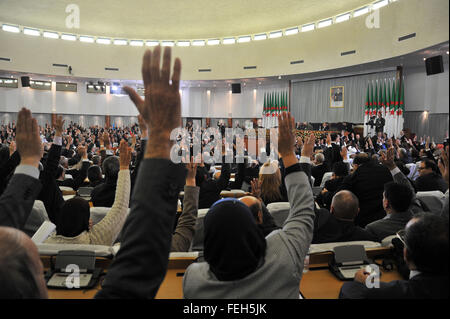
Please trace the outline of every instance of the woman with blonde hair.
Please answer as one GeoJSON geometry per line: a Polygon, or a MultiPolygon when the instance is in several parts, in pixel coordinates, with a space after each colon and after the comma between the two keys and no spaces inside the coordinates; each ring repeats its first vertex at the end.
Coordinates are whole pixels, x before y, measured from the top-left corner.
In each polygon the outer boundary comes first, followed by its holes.
{"type": "Polygon", "coordinates": [[[285,186],[282,179],[282,175],[280,170],[278,166],[278,161],[268,161],[260,168],[259,179],[254,179],[251,184],[252,184],[252,192],[254,196],[259,198],[263,201],[265,205],[275,202],[283,202],[287,201],[287,194],[285,186]]]}

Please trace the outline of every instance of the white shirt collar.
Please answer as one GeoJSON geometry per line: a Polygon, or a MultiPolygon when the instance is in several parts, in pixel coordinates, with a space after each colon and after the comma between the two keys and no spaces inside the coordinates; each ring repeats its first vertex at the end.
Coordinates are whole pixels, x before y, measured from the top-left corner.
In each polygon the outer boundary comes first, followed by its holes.
{"type": "Polygon", "coordinates": [[[420,274],[421,274],[421,272],[416,270],[411,270],[410,272],[409,279],[411,279],[416,276],[420,274]]]}

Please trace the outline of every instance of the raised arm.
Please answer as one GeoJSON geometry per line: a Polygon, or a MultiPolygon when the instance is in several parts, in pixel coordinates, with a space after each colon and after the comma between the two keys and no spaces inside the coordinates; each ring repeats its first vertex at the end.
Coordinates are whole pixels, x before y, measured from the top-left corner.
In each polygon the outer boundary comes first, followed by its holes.
{"type": "Polygon", "coordinates": [[[176,59],[171,83],[169,85],[171,52],[169,47],[165,47],[162,70],[160,70],[160,47],[156,47],[152,54],[148,49],[144,55],[142,71],[146,95],[144,101],[133,89],[126,87],[125,89],[148,125],[150,135],[143,161],[139,170],[135,188],[133,192],[131,210],[123,229],[121,247],[108,271],[101,291],[97,294],[95,298],[154,298],[166,274],[174,221],[179,191],[184,183],[185,175],[185,166],[174,164],[170,159],[170,151],[172,144],[170,137],[171,131],[181,125],[181,105],[179,91],[179,85],[181,66],[180,60],[176,59]]]}
{"type": "Polygon", "coordinates": [[[94,225],[90,233],[91,244],[106,245],[112,245],[114,241],[117,237],[124,224],[128,209],[130,196],[130,188],[131,186],[129,166],[131,158],[131,150],[123,139],[120,144],[120,169],[118,177],[115,198],[113,205],[104,218],[98,223],[94,225]]]}
{"type": "MultiPolygon", "coordinates": [[[[294,125],[294,121],[290,114],[283,113],[279,118],[279,139],[278,143],[279,151],[284,161],[286,178],[285,178],[290,206],[290,211],[286,220],[280,233],[283,238],[298,269],[302,269],[303,265],[303,261],[313,237],[314,217],[314,201],[312,191],[308,178],[308,174],[303,171],[305,165],[309,167],[310,157],[314,149],[315,138],[313,133],[305,143],[302,149],[302,155],[299,162],[305,164],[299,164],[295,155],[294,150],[295,139],[292,129],[294,125]]],[[[270,240],[271,234],[266,239],[270,240]]]]}
{"type": "Polygon", "coordinates": [[[178,221],[174,234],[172,238],[171,249],[172,252],[187,252],[191,244],[195,230],[195,226],[198,210],[198,205],[200,188],[196,187],[195,180],[197,164],[192,161],[186,165],[187,170],[186,183],[184,188],[183,211],[178,221]]]}
{"type": "Polygon", "coordinates": [[[36,119],[32,118],[30,110],[23,108],[18,115],[16,134],[17,149],[20,155],[20,164],[17,168],[6,189],[0,198],[0,226],[7,226],[22,229],[28,218],[35,200],[41,188],[41,184],[38,179],[39,175],[39,169],[38,171],[39,162],[43,154],[43,149],[36,119]]]}

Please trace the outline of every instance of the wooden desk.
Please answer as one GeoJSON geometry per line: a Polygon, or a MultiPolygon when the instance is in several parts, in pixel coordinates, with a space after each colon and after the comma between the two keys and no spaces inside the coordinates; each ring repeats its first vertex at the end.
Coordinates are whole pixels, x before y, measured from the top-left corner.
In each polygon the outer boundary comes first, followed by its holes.
{"type": "MultiPolygon", "coordinates": [[[[341,288],[344,283],[345,282],[338,279],[327,269],[310,269],[308,272],[303,274],[300,286],[300,291],[306,299],[337,299],[341,288]]],[[[399,280],[403,279],[397,271],[395,270],[387,272],[380,269],[382,274],[380,278],[380,282],[389,282],[395,280],[399,280]]]]}

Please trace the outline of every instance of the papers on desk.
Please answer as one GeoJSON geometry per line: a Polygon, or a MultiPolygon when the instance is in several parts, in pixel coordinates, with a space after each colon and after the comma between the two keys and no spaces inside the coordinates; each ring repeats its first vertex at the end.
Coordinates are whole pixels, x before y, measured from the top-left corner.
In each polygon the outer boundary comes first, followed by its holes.
{"type": "Polygon", "coordinates": [[[337,242],[331,243],[315,244],[311,244],[309,250],[308,254],[320,253],[324,252],[333,251],[334,248],[339,246],[356,245],[363,245],[365,249],[370,248],[376,248],[381,247],[381,244],[377,242],[369,241],[351,241],[349,242],[337,242]]]}
{"type": "Polygon", "coordinates": [[[64,201],[66,201],[75,197],[75,195],[64,195],[63,197],[64,201]]]}
{"type": "Polygon", "coordinates": [[[57,226],[49,221],[44,221],[43,223],[33,236],[32,240],[35,244],[39,244],[44,242],[55,230],[57,226]]]}

